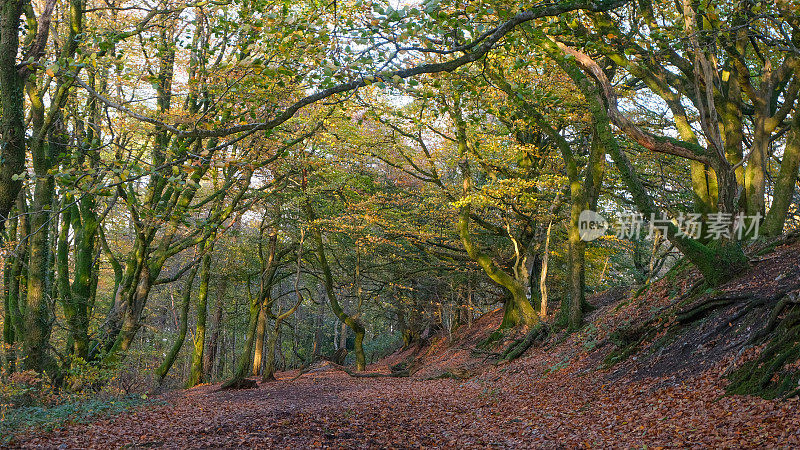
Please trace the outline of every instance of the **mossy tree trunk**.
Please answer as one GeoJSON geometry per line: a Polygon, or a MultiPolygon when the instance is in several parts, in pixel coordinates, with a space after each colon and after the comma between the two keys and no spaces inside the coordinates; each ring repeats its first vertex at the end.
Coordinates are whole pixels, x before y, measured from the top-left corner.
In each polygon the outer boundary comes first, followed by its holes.
{"type": "Polygon", "coordinates": [[[223,326],[223,306],[228,285],[228,281],[227,277],[223,277],[219,282],[217,289],[217,293],[215,303],[215,310],[213,322],[213,330],[209,339],[206,351],[204,352],[203,367],[205,379],[211,381],[213,374],[213,368],[217,355],[219,344],[219,338],[221,330],[223,326]]]}
{"type": "MultiPolygon", "coordinates": [[[[28,142],[35,178],[33,199],[31,205],[31,232],[28,242],[29,252],[28,271],[23,340],[24,365],[27,369],[46,373],[56,381],[60,381],[60,368],[57,362],[49,353],[49,341],[54,314],[50,305],[57,288],[52,275],[53,252],[51,246],[51,237],[55,235],[58,216],[52,212],[57,202],[53,169],[57,167],[57,161],[63,148],[67,145],[63,111],[71,91],[72,79],[58,77],[53,88],[39,83],[32,68],[38,66],[38,60],[44,53],[44,46],[48,40],[55,1],[48,1],[39,17],[34,16],[32,7],[19,2],[7,2],[3,4],[2,31],[2,40],[10,39],[9,46],[18,45],[18,38],[7,35],[7,27],[18,25],[19,13],[14,24],[14,8],[26,7],[27,26],[31,32],[27,35],[25,44],[34,55],[34,60],[24,67],[10,67],[24,82],[29,101],[30,119],[30,136],[28,142]]],[[[79,38],[83,31],[84,0],[71,0],[69,4],[67,33],[58,58],[65,60],[73,58],[77,50],[79,38]]],[[[3,75],[1,89],[10,88],[9,95],[17,95],[19,85],[3,75]]],[[[14,144],[16,138],[11,129],[4,130],[4,140],[8,136],[14,144]]],[[[85,349],[87,341],[82,338],[78,345],[85,349]]],[[[13,111],[9,111],[11,121],[16,120],[13,111]]],[[[14,155],[10,155],[12,164],[16,162],[14,155]]],[[[10,56],[13,60],[17,54],[16,50],[10,56]]],[[[11,189],[18,185],[11,184],[11,189]]]]}
{"type": "Polygon", "coordinates": [[[248,374],[252,372],[253,364],[253,357],[259,318],[262,309],[266,309],[266,314],[269,318],[272,302],[271,292],[275,281],[275,276],[281,260],[291,247],[288,247],[277,253],[278,239],[278,231],[276,227],[268,223],[266,214],[262,219],[260,227],[260,235],[258,252],[261,269],[259,280],[259,290],[257,295],[252,295],[248,283],[248,294],[250,298],[248,316],[247,338],[244,347],[237,360],[232,378],[224,383],[222,387],[235,387],[240,385],[248,374]],[[264,236],[269,231],[266,249],[264,245],[264,236]]]}
{"type": "MultiPolygon", "coordinates": [[[[28,262],[27,293],[25,301],[25,332],[23,336],[23,365],[26,370],[32,370],[41,373],[47,372],[49,376],[56,377],[58,372],[56,361],[48,353],[53,314],[50,305],[50,294],[53,280],[48,262],[51,260],[51,221],[55,187],[53,175],[49,171],[53,166],[50,145],[45,143],[45,139],[40,137],[32,139],[32,152],[36,177],[33,200],[31,204],[31,234],[28,239],[28,262]]],[[[33,122],[35,130],[44,130],[44,109],[35,109],[33,122]]]]}
{"type": "MultiPolygon", "coordinates": [[[[90,343],[89,328],[93,295],[97,283],[95,257],[98,242],[99,218],[96,211],[96,202],[93,196],[87,194],[76,200],[71,193],[67,192],[61,201],[63,213],[61,214],[60,229],[56,243],[56,273],[59,292],[58,299],[62,306],[67,325],[69,347],[66,352],[72,357],[73,365],[89,359],[89,347],[90,343]],[[74,255],[74,272],[70,274],[70,248],[69,241],[70,229],[72,230],[74,255]]],[[[84,165],[88,150],[79,146],[79,153],[75,159],[78,164],[84,165]]],[[[66,155],[70,153],[66,144],[57,153],[66,155]]],[[[89,164],[94,168],[96,162],[93,158],[89,164]]],[[[80,123],[76,128],[81,128],[80,123]]]]}
{"type": "MultiPolygon", "coordinates": [[[[634,125],[616,109],[616,97],[602,69],[587,56],[562,44],[558,44],[539,31],[534,31],[537,43],[573,80],[583,94],[593,118],[598,140],[611,156],[639,211],[647,217],[654,215],[659,218],[659,213],[652,198],[646,190],[627,157],[622,151],[611,129],[611,116],[615,117],[615,122],[625,133],[630,135],[642,145],[654,151],[675,154],[710,162],[716,173],[719,211],[731,213],[736,211],[735,197],[738,186],[734,166],[726,160],[708,159],[707,155],[714,154],[698,146],[672,139],[661,138],[645,132],[634,125]],[[581,68],[591,74],[593,80],[583,73],[581,68]]],[[[679,228],[670,221],[666,226],[666,236],[699,270],[709,285],[717,286],[749,266],[740,244],[734,238],[711,241],[707,244],[679,233],[679,228]]]]}
{"type": "MultiPolygon", "coordinates": [[[[322,234],[319,227],[314,227],[310,231],[313,242],[315,254],[322,270],[325,289],[331,309],[335,316],[349,328],[354,332],[356,345],[354,350],[356,354],[356,366],[357,370],[362,371],[366,369],[366,361],[363,346],[363,338],[365,333],[365,329],[362,323],[356,318],[347,314],[341,306],[338,300],[334,287],[332,272],[328,263],[322,238],[322,234]]],[[[313,223],[316,219],[316,215],[311,205],[310,201],[306,198],[305,205],[306,214],[309,222],[313,223]]]]}
{"type": "MultiPolygon", "coordinates": [[[[4,258],[3,275],[4,280],[3,303],[3,310],[5,314],[3,325],[4,367],[3,373],[10,374],[16,371],[16,352],[15,345],[17,324],[20,324],[19,328],[21,329],[21,313],[19,309],[20,281],[22,270],[22,265],[20,261],[21,253],[11,253],[4,258]]],[[[12,218],[6,222],[7,228],[7,243],[13,243],[17,241],[18,235],[22,235],[23,231],[18,232],[22,216],[12,218]]],[[[24,245],[19,247],[21,252],[25,249],[24,245]]]]}
{"type": "MultiPolygon", "coordinates": [[[[766,215],[761,229],[763,234],[770,236],[780,235],[783,231],[790,206],[793,201],[797,179],[798,169],[800,165],[800,111],[796,111],[791,122],[791,128],[788,135],[778,176],[775,182],[773,200],[770,208],[766,215]]],[[[800,79],[800,69],[798,69],[796,77],[800,79]]]]}
{"type": "Polygon", "coordinates": [[[540,284],[541,305],[539,313],[542,318],[546,318],[548,313],[548,292],[546,280],[547,278],[549,262],[550,242],[552,223],[548,223],[542,260],[542,265],[540,273],[539,286],[540,284]]]}
{"type": "Polygon", "coordinates": [[[196,327],[194,338],[191,369],[189,377],[186,383],[186,387],[189,388],[205,382],[204,376],[203,359],[205,348],[205,342],[207,315],[207,303],[211,269],[211,252],[213,249],[213,239],[207,241],[201,263],[200,274],[200,282],[198,289],[196,303],[196,327]]]}
{"type": "Polygon", "coordinates": [[[179,313],[178,334],[174,342],[161,365],[156,370],[157,380],[162,383],[175,361],[184,343],[188,328],[188,312],[191,301],[192,288],[197,272],[197,265],[191,271],[184,285],[181,303],[179,313]]]}
{"type": "Polygon", "coordinates": [[[266,352],[263,367],[262,378],[262,382],[275,381],[275,355],[277,348],[277,344],[279,337],[280,323],[276,318],[275,325],[269,329],[269,331],[265,351],[266,352]]]}
{"type": "Polygon", "coordinates": [[[251,366],[252,356],[259,313],[261,308],[258,296],[250,295],[248,314],[248,323],[246,331],[246,338],[244,347],[238,356],[234,370],[233,376],[223,384],[223,388],[239,387],[244,382],[251,366]]]}
{"type": "Polygon", "coordinates": [[[498,264],[489,256],[482,251],[474,241],[470,233],[471,207],[468,197],[472,192],[472,175],[469,162],[466,124],[462,116],[458,98],[455,98],[449,110],[456,127],[456,138],[458,146],[460,160],[459,164],[462,178],[462,198],[458,216],[457,228],[462,244],[470,258],[475,261],[492,280],[505,288],[510,293],[510,301],[506,301],[504,318],[501,327],[509,327],[518,325],[535,326],[539,321],[539,317],[528,298],[526,285],[502,270],[498,264]]]}
{"type": "Polygon", "coordinates": [[[283,322],[296,312],[303,300],[298,288],[297,288],[300,275],[299,265],[301,256],[298,256],[298,269],[296,276],[295,288],[297,299],[295,304],[288,310],[284,312],[279,312],[274,317],[273,325],[269,330],[269,334],[266,347],[266,351],[264,367],[262,375],[262,382],[275,381],[276,361],[276,356],[280,350],[278,346],[280,339],[280,333],[283,322]]]}
{"type": "Polygon", "coordinates": [[[24,313],[24,298],[26,298],[27,280],[27,272],[24,267],[27,256],[27,246],[22,236],[27,236],[30,230],[27,213],[26,189],[22,189],[19,193],[15,209],[16,216],[11,221],[12,227],[9,231],[13,231],[14,240],[18,241],[16,254],[11,255],[8,260],[10,267],[9,282],[7,286],[7,296],[4,303],[7,303],[6,316],[4,323],[8,323],[11,327],[7,336],[15,341],[15,345],[7,347],[7,361],[11,370],[13,361],[13,368],[17,369],[17,346],[25,332],[24,313]]]}
{"type": "MultiPolygon", "coordinates": [[[[0,233],[5,228],[5,224],[22,188],[25,168],[26,151],[24,93],[25,76],[19,73],[17,63],[19,48],[20,25],[24,2],[20,1],[4,1],[0,7],[0,110],[0,134],[3,144],[0,148],[0,204],[0,233]]],[[[35,30],[29,30],[30,35],[35,30]]]]}
{"type": "Polygon", "coordinates": [[[263,361],[265,345],[265,337],[267,334],[268,321],[266,308],[262,307],[259,313],[256,335],[252,369],[250,373],[254,376],[261,375],[265,361],[263,361]]]}
{"type": "Polygon", "coordinates": [[[546,134],[559,150],[564,161],[569,187],[571,207],[568,229],[568,255],[570,282],[569,296],[563,298],[560,312],[562,320],[572,329],[578,328],[582,322],[584,312],[587,307],[585,296],[585,262],[586,242],[580,238],[579,219],[582,211],[596,208],[604,173],[605,148],[594,132],[592,134],[591,148],[589,157],[582,175],[570,143],[553,127],[548,119],[531,103],[519,97],[509,83],[497,73],[490,73],[491,77],[512,101],[518,102],[525,117],[546,134]]]}

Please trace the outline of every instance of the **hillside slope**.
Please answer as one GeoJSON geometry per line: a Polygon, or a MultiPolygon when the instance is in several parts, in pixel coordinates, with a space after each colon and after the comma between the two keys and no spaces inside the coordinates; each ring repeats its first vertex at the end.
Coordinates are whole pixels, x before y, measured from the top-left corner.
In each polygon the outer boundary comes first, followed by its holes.
{"type": "MultiPolygon", "coordinates": [[[[619,287],[588,297],[595,309],[586,316],[586,325],[574,334],[554,333],[520,359],[547,356],[554,366],[577,360],[587,360],[587,370],[599,371],[610,381],[625,377],[636,379],[666,377],[679,381],[715,370],[725,377],[732,376],[734,392],[768,396],[791,395],[800,375],[794,362],[800,354],[799,337],[795,335],[799,320],[793,320],[800,310],[797,305],[800,288],[800,240],[796,234],[748,248],[752,265],[749,270],[715,289],[706,288],[699,273],[686,265],[679,264],[658,281],[635,291],[625,287],[619,287]],[[782,339],[784,364],[774,364],[768,384],[743,384],[737,372],[766,369],[757,359],[769,355],[769,349],[782,339]]],[[[390,356],[381,364],[392,365],[405,361],[411,364],[414,377],[425,378],[453,374],[467,376],[480,373],[497,362],[504,347],[520,336],[511,334],[490,347],[481,345],[500,324],[503,312],[499,309],[483,315],[470,327],[462,327],[449,336],[441,335],[390,356]]]]}

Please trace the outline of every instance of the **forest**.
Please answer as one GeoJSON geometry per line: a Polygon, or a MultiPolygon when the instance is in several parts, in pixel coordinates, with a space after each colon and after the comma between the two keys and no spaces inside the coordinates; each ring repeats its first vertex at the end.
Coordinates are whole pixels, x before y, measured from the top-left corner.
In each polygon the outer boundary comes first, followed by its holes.
{"type": "Polygon", "coordinates": [[[0,23],[0,301],[0,446],[37,448],[204,447],[374,448],[791,447],[800,441],[800,191],[800,0],[567,0],[510,2],[475,0],[2,0],[0,23]]]}

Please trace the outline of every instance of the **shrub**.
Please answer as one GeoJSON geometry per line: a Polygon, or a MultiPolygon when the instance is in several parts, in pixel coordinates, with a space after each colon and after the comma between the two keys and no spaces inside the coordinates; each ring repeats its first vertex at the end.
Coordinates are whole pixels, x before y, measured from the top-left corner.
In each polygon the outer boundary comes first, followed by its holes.
{"type": "Polygon", "coordinates": [[[54,398],[54,390],[52,386],[45,382],[42,376],[36,372],[32,371],[25,371],[11,374],[6,381],[0,385],[0,404],[7,408],[38,405],[45,405],[53,402],[54,398]]]}

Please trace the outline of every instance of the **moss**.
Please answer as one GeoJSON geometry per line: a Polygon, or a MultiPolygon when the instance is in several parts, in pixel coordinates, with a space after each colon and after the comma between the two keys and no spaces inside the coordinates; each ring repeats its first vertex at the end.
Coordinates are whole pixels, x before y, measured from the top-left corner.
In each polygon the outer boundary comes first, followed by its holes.
{"type": "Polygon", "coordinates": [[[633,298],[629,298],[629,299],[624,300],[619,303],[614,307],[613,312],[618,312],[623,308],[627,306],[631,303],[632,299],[633,298]]]}
{"type": "Polygon", "coordinates": [[[504,309],[504,313],[502,321],[499,327],[500,331],[501,330],[511,329],[522,323],[523,320],[515,302],[509,298],[505,302],[504,309]]]}
{"type": "Polygon", "coordinates": [[[633,345],[624,348],[620,348],[611,352],[604,358],[603,363],[604,368],[609,368],[626,359],[631,355],[637,351],[638,351],[639,347],[638,345],[633,345]]]}
{"type": "MultiPolygon", "coordinates": [[[[565,299],[562,303],[560,311],[555,317],[552,325],[554,330],[565,330],[569,332],[574,332],[580,330],[585,324],[582,323],[577,326],[570,325],[569,313],[568,315],[569,307],[568,300],[565,299]]],[[[584,317],[596,309],[596,307],[587,302],[584,297],[581,301],[581,315],[584,317]]]]}
{"type": "Polygon", "coordinates": [[[706,289],[708,286],[704,281],[690,290],[675,306],[679,308],[685,307],[695,303],[699,298],[705,295],[706,289]]]}
{"type": "Polygon", "coordinates": [[[501,359],[508,361],[514,360],[520,356],[537,341],[543,339],[547,336],[548,331],[546,326],[540,324],[531,329],[523,338],[515,340],[504,350],[501,356],[501,359]]]}
{"type": "Polygon", "coordinates": [[[460,381],[468,379],[475,375],[473,372],[467,369],[461,368],[452,368],[436,376],[428,378],[428,380],[447,379],[459,380],[460,381]]]}
{"type": "Polygon", "coordinates": [[[84,399],[80,398],[63,398],[63,403],[45,407],[39,406],[31,406],[11,409],[4,411],[3,420],[0,420],[0,447],[14,444],[15,437],[31,430],[49,432],[66,424],[73,424],[88,423],[100,417],[108,418],[125,412],[135,407],[146,404],[162,404],[161,400],[149,400],[146,395],[131,395],[107,399],[99,398],[84,399]]]}
{"type": "Polygon", "coordinates": [[[635,292],[633,297],[636,298],[637,298],[643,294],[651,285],[647,285],[647,284],[642,286],[635,292]]]}
{"type": "Polygon", "coordinates": [[[728,281],[734,276],[740,273],[749,267],[749,262],[742,249],[740,244],[735,241],[713,241],[707,246],[711,253],[708,259],[697,264],[702,273],[707,283],[712,286],[717,286],[728,281]]]}
{"type": "Polygon", "coordinates": [[[685,331],[685,328],[679,327],[675,327],[667,330],[665,334],[652,343],[647,354],[649,355],[653,354],[667,346],[676,341],[681,334],[685,331]]]}
{"type": "Polygon", "coordinates": [[[683,275],[685,275],[686,271],[692,268],[691,262],[686,259],[686,258],[682,258],[674,264],[663,277],[671,281],[673,281],[683,275]]]}
{"type": "Polygon", "coordinates": [[[727,389],[728,394],[755,395],[768,399],[781,397],[788,393],[796,392],[800,378],[800,369],[787,369],[787,365],[794,363],[800,358],[800,308],[795,307],[783,320],[766,347],[756,359],[746,362],[729,376],[730,383],[727,389]]]}
{"type": "Polygon", "coordinates": [[[476,344],[477,348],[485,350],[493,347],[497,343],[502,341],[505,337],[505,333],[504,329],[500,329],[493,332],[485,339],[476,344]]]}
{"type": "Polygon", "coordinates": [[[639,350],[643,342],[655,334],[657,329],[652,320],[642,325],[638,326],[631,324],[623,325],[610,334],[609,339],[618,347],[608,354],[604,360],[604,366],[608,368],[626,359],[631,355],[639,350]]]}

